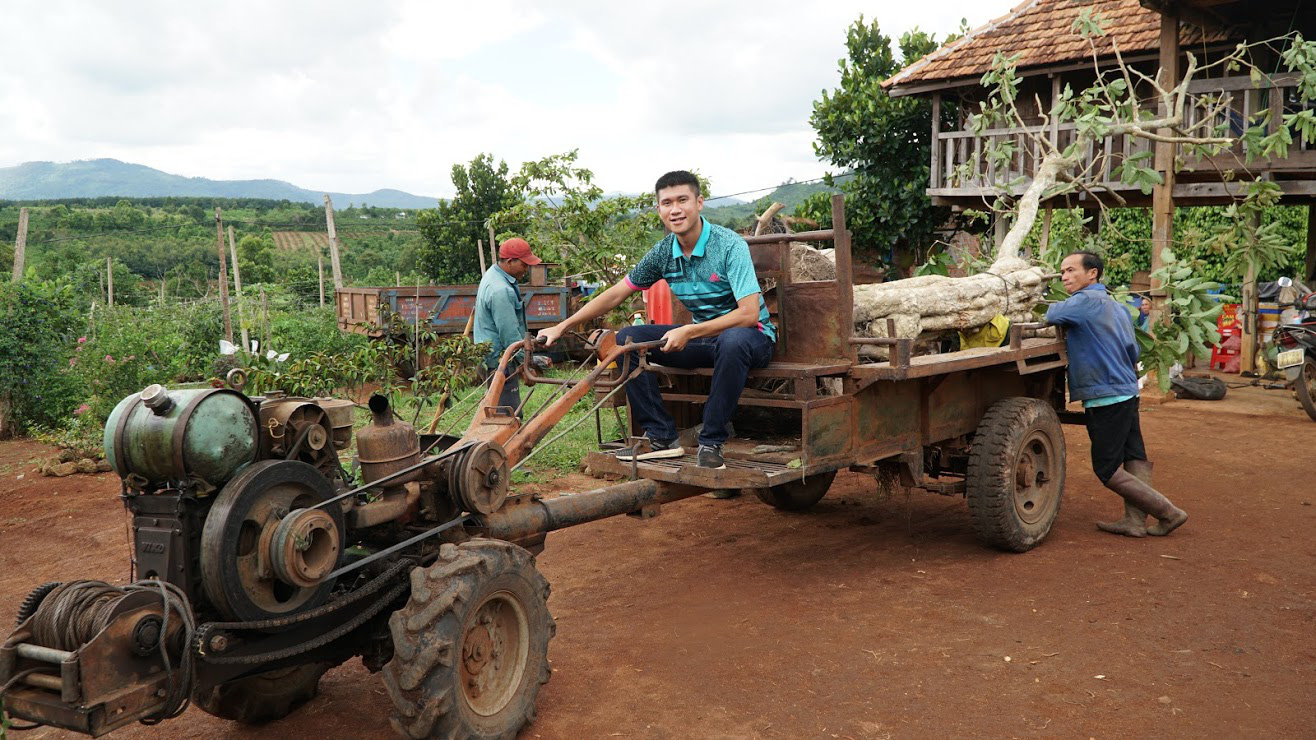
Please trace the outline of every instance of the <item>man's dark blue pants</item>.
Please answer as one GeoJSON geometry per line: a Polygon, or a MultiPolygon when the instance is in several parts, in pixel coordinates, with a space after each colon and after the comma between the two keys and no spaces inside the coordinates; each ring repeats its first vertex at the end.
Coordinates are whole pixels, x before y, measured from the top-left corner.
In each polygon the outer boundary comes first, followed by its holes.
{"type": "MultiPolygon", "coordinates": [[[[731,328],[714,337],[693,338],[680,352],[649,350],[647,354],[651,363],[685,369],[714,368],[707,401],[704,406],[703,425],[698,441],[702,445],[722,445],[727,439],[727,424],[736,408],[750,369],[766,367],[772,359],[774,341],[757,328],[731,328]]],[[[627,399],[636,423],[654,440],[666,441],[675,440],[678,435],[673,419],[664,407],[657,379],[653,373],[644,372],[626,386],[627,399]]],[[[625,327],[617,335],[618,344],[654,341],[678,326],[648,324],[625,327]]]]}

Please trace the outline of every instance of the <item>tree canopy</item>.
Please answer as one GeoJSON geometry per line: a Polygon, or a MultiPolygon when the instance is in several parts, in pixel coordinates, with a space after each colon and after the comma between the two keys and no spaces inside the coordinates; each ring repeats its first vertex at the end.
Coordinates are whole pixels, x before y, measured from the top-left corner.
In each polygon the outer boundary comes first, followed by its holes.
{"type": "Polygon", "coordinates": [[[418,259],[422,273],[440,283],[465,283],[478,281],[480,277],[477,241],[488,239],[486,223],[493,214],[516,205],[521,199],[517,189],[509,179],[509,170],[505,160],[496,162],[491,154],[483,153],[474,158],[468,165],[454,164],[451,177],[456,193],[450,201],[440,201],[437,209],[420,212],[416,220],[425,244],[419,250],[418,259]]]}
{"type": "MultiPolygon", "coordinates": [[[[837,167],[854,172],[854,177],[839,184],[847,196],[846,223],[853,234],[856,248],[890,264],[906,264],[908,254],[931,243],[934,231],[949,219],[949,209],[932,206],[925,193],[929,180],[931,102],[918,96],[890,97],[880,83],[940,45],[934,36],[916,29],[901,35],[894,49],[891,37],[882,33],[876,20],[867,24],[862,16],[847,30],[847,57],[839,61],[841,84],[815,102],[810,122],[816,132],[815,153],[837,167]]],[[[948,122],[953,116],[951,106],[942,106],[942,117],[948,122]]],[[[801,210],[811,213],[816,209],[807,206],[801,210]]],[[[808,205],[820,206],[820,198],[808,205]]],[[[836,181],[829,175],[828,185],[836,181]]]]}

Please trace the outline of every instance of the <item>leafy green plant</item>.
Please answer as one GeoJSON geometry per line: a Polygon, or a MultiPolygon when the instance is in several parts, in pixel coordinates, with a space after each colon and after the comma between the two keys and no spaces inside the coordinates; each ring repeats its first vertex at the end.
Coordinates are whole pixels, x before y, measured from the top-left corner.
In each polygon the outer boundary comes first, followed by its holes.
{"type": "Polygon", "coordinates": [[[514,189],[525,196],[520,202],[493,215],[489,223],[503,236],[522,235],[544,259],[565,264],[570,273],[609,285],[618,281],[661,235],[653,195],[604,197],[604,191],[595,183],[592,171],[577,165],[578,150],[568,152],[525,163],[512,181],[514,189]]]}
{"type": "Polygon", "coordinates": [[[74,292],[67,283],[25,281],[17,283],[0,283],[0,423],[8,424],[14,432],[37,424],[56,426],[69,415],[81,400],[81,391],[76,381],[66,371],[70,349],[74,344],[82,317],[77,309],[74,292]]]}
{"type": "Polygon", "coordinates": [[[419,416],[424,405],[452,395],[456,387],[474,381],[476,372],[488,349],[487,343],[475,343],[465,336],[438,335],[425,325],[417,326],[394,313],[387,315],[384,327],[374,327],[374,339],[357,338],[349,350],[333,352],[315,351],[299,356],[292,353],[278,354],[273,350],[250,357],[248,391],[254,394],[276,389],[295,396],[317,396],[330,395],[344,389],[358,392],[368,387],[388,398],[395,408],[401,408],[405,397],[417,399],[415,415],[419,416]]]}
{"type": "Polygon", "coordinates": [[[1168,248],[1162,252],[1163,266],[1151,274],[1152,280],[1160,282],[1165,293],[1164,314],[1158,324],[1153,327],[1154,336],[1141,330],[1137,332],[1144,372],[1155,372],[1162,393],[1168,391],[1170,386],[1170,369],[1191,353],[1201,359],[1209,358],[1212,346],[1221,340],[1215,322],[1222,309],[1222,303],[1232,301],[1230,296],[1212,295],[1208,292],[1219,289],[1218,284],[1198,276],[1198,272],[1191,263],[1178,259],[1168,248]]]}

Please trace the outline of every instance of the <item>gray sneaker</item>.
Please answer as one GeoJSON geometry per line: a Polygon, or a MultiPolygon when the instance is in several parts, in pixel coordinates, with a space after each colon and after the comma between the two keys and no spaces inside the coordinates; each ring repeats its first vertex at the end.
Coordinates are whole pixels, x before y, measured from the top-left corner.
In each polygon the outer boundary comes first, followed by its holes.
{"type": "Polygon", "coordinates": [[[701,444],[698,449],[697,463],[698,467],[708,469],[725,469],[725,465],[721,445],[703,445],[701,444]]]}
{"type": "MultiPolygon", "coordinates": [[[[643,442],[634,455],[634,459],[639,461],[657,459],[665,459],[682,457],[686,452],[676,440],[653,440],[646,435],[642,438],[643,442]],[[648,451],[643,451],[647,443],[648,451]]],[[[630,462],[632,458],[631,450],[626,450],[616,456],[618,460],[630,462]]]]}

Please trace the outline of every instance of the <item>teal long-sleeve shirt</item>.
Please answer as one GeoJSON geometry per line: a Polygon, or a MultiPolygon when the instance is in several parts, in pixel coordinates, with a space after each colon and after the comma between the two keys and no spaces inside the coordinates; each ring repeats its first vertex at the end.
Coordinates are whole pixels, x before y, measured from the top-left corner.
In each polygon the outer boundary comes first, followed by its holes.
{"type": "Polygon", "coordinates": [[[485,360],[485,366],[491,369],[496,368],[503,352],[512,344],[523,339],[527,331],[527,324],[524,304],[517,280],[495,264],[485,272],[477,291],[473,332],[475,343],[490,342],[491,349],[485,360]]]}

